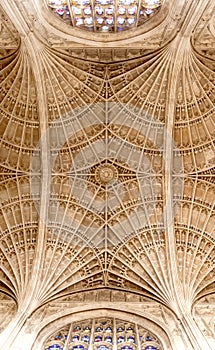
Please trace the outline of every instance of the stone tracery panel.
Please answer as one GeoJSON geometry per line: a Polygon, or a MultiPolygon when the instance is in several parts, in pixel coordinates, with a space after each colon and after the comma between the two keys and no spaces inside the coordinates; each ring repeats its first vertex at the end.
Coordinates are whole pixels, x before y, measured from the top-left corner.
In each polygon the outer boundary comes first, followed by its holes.
{"type": "Polygon", "coordinates": [[[202,298],[195,303],[193,310],[193,316],[198,326],[201,330],[204,335],[207,339],[212,349],[215,345],[215,294],[212,293],[202,298]]]}
{"type": "Polygon", "coordinates": [[[186,58],[184,58],[177,91],[175,115],[174,141],[177,147],[175,154],[176,157],[182,157],[185,171],[190,173],[211,168],[214,164],[215,155],[214,144],[214,133],[215,113],[214,106],[215,102],[214,95],[214,90],[215,74],[201,62],[192,50],[189,48],[186,58]]]}
{"type": "Polygon", "coordinates": [[[10,321],[14,318],[16,311],[16,304],[14,300],[5,294],[1,292],[0,293],[0,333],[4,330],[10,321]]]}
{"type": "Polygon", "coordinates": [[[214,234],[214,186],[212,183],[193,177],[195,178],[186,179],[184,183],[184,195],[178,203],[175,218],[175,237],[177,253],[177,263],[180,279],[185,287],[183,293],[186,300],[190,307],[198,297],[207,293],[207,287],[209,288],[213,282],[214,278],[215,239],[214,234]]]}
{"type": "Polygon", "coordinates": [[[1,156],[0,156],[2,167],[6,168],[4,172],[8,170],[28,171],[33,153],[36,146],[39,141],[39,127],[38,112],[36,84],[31,65],[29,63],[29,58],[25,48],[18,50],[5,65],[1,71],[0,76],[0,105],[1,117],[0,115],[1,129],[0,131],[1,137],[0,145],[1,149],[1,156]]]}
{"type": "Polygon", "coordinates": [[[215,52],[215,28],[214,6],[213,2],[209,3],[202,17],[198,23],[192,36],[192,42],[195,49],[200,55],[199,54],[201,60],[213,70],[215,66],[214,62],[215,52]]]}
{"type": "MultiPolygon", "coordinates": [[[[1,22],[0,31],[0,59],[7,58],[6,61],[9,60],[10,62],[10,57],[17,49],[19,45],[20,41],[20,37],[18,32],[15,28],[13,24],[9,19],[6,14],[3,10],[1,6],[0,7],[0,24],[1,22]]],[[[6,63],[0,63],[0,67],[5,65],[4,64],[6,63]]]]}
{"type": "Polygon", "coordinates": [[[23,293],[23,285],[27,282],[30,277],[35,251],[38,228],[38,214],[31,195],[30,185],[28,176],[21,176],[14,178],[8,179],[0,184],[1,194],[0,228],[0,253],[1,267],[0,269],[1,279],[9,289],[11,294],[17,299],[20,298],[23,293]]]}
{"type": "MultiPolygon", "coordinates": [[[[47,227],[47,241],[44,245],[44,257],[39,294],[42,303],[59,294],[87,288],[114,286],[123,290],[133,289],[143,294],[147,292],[163,302],[169,303],[170,284],[168,278],[168,260],[163,216],[166,194],[163,188],[164,123],[168,121],[166,110],[169,77],[171,70],[171,50],[166,48],[149,57],[110,65],[85,62],[46,48],[40,51],[49,111],[50,147],[53,168],[47,227]]],[[[198,295],[213,287],[214,275],[214,189],[210,182],[214,181],[213,171],[214,153],[214,73],[201,62],[189,47],[182,61],[182,69],[179,76],[175,114],[174,138],[175,146],[173,172],[182,174],[182,157],[186,173],[194,173],[192,180],[186,180],[183,196],[179,182],[175,181],[177,190],[173,189],[173,201],[175,205],[175,245],[179,275],[185,290],[185,298],[189,307],[198,295]],[[196,172],[203,173],[209,172],[210,178],[199,181],[196,172]]],[[[1,159],[3,163],[1,177],[4,182],[1,188],[2,199],[1,222],[1,258],[2,266],[1,278],[13,294],[18,298],[31,271],[37,239],[40,171],[39,149],[33,152],[39,140],[39,129],[36,86],[27,54],[24,49],[3,63],[1,87],[2,99],[2,118],[1,159]],[[28,172],[31,155],[36,154],[37,161],[34,168],[39,174],[35,175],[34,204],[29,193],[29,183],[25,179],[22,184],[16,173],[12,173],[12,180],[8,181],[8,169],[28,172]]]]}

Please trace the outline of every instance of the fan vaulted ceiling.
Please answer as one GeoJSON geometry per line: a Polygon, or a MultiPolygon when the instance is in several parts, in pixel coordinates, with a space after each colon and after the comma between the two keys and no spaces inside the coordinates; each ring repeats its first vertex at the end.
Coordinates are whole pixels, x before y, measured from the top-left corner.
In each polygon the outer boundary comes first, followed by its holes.
{"type": "Polygon", "coordinates": [[[213,1],[165,1],[159,13],[141,27],[128,33],[98,34],[87,33],[67,25],[51,14],[45,2],[3,0],[1,4],[0,79],[1,108],[0,171],[1,202],[0,221],[0,280],[1,290],[16,301],[19,310],[29,315],[38,307],[56,298],[86,290],[106,288],[147,296],[169,307],[179,316],[185,312],[189,313],[197,300],[215,291],[215,209],[214,182],[215,90],[215,22],[213,1]]]}

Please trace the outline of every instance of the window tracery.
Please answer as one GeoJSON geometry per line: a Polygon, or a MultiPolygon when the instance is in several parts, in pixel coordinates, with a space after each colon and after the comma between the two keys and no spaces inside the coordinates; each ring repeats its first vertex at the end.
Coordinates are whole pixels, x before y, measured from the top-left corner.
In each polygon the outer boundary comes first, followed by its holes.
{"type": "Polygon", "coordinates": [[[90,31],[99,32],[118,32],[139,26],[145,22],[159,11],[163,0],[88,0],[47,0],[49,6],[53,11],[57,15],[66,22],[76,27],[90,31]]]}
{"type": "Polygon", "coordinates": [[[159,339],[152,333],[141,326],[131,322],[128,322],[113,318],[101,318],[97,319],[92,319],[74,323],[54,333],[46,342],[43,349],[46,350],[86,350],[90,349],[97,350],[110,350],[114,349],[121,350],[134,350],[138,349],[145,350],[162,350],[163,348],[159,339]]]}

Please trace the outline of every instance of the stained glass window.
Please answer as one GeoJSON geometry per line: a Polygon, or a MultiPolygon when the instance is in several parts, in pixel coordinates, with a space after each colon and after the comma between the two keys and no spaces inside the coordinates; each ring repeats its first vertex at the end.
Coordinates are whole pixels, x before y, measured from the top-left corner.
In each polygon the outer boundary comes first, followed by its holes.
{"type": "Polygon", "coordinates": [[[57,16],[66,22],[73,26],[90,31],[99,32],[118,32],[139,26],[145,22],[159,11],[163,0],[46,0],[48,5],[57,16]]]}
{"type": "Polygon", "coordinates": [[[45,349],[46,350],[62,350],[64,349],[64,345],[67,339],[69,330],[69,326],[67,326],[58,331],[50,337],[46,344],[45,349]]]}
{"type": "Polygon", "coordinates": [[[58,344],[54,344],[50,346],[46,349],[50,350],[54,350],[59,349],[57,350],[62,350],[62,349],[58,344]]]}
{"type": "Polygon", "coordinates": [[[145,350],[162,350],[163,348],[159,339],[153,334],[144,328],[134,323],[112,318],[99,318],[97,319],[93,319],[76,322],[57,331],[50,337],[49,337],[44,346],[43,350],[88,350],[89,348],[95,350],[113,350],[113,348],[117,348],[117,350],[134,350],[138,349],[145,350]]]}

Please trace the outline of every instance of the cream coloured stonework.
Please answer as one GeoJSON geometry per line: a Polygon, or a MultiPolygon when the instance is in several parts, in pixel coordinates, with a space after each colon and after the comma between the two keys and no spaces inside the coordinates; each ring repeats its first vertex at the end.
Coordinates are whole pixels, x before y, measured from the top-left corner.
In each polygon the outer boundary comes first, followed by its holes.
{"type": "Polygon", "coordinates": [[[0,348],[7,350],[44,350],[44,344],[53,332],[75,321],[104,317],[131,321],[149,330],[160,339],[164,350],[213,350],[215,345],[215,321],[214,316],[215,294],[215,156],[214,147],[215,125],[215,0],[165,0],[159,13],[137,29],[121,33],[98,34],[79,30],[64,23],[50,12],[44,0],[2,0],[0,12],[0,249],[0,348]]]}

